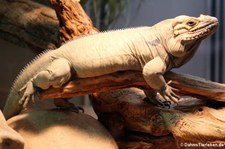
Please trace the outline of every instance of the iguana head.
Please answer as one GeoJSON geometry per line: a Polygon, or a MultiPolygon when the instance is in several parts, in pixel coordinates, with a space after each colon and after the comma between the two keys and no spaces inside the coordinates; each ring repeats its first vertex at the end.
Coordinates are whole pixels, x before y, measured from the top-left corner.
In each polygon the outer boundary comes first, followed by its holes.
{"type": "Polygon", "coordinates": [[[172,24],[175,38],[180,38],[183,42],[190,41],[201,40],[209,36],[213,33],[214,33],[218,25],[218,21],[217,18],[205,15],[201,15],[198,18],[186,16],[179,16],[175,18],[172,24]]]}
{"type": "Polygon", "coordinates": [[[216,30],[218,26],[218,22],[217,18],[205,15],[201,15],[198,17],[194,17],[186,16],[182,15],[164,22],[163,24],[165,23],[169,25],[169,28],[165,31],[166,35],[166,38],[164,37],[166,39],[165,43],[167,44],[167,49],[169,53],[176,57],[181,57],[185,55],[187,51],[193,50],[195,47],[195,50],[202,40],[213,34],[216,30]]]}

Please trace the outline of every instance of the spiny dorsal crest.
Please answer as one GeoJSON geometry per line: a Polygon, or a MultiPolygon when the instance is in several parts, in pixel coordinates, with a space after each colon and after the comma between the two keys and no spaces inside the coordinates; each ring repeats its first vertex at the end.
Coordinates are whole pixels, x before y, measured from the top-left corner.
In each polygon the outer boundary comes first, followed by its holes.
{"type": "MultiPolygon", "coordinates": [[[[94,36],[98,34],[98,35],[101,34],[99,35],[104,34],[102,35],[106,34],[111,33],[115,32],[113,33],[125,30],[133,30],[138,28],[142,28],[140,27],[129,27],[131,28],[126,28],[116,29],[103,31],[91,34],[87,35],[85,35],[78,37],[73,38],[73,39],[68,41],[63,44],[64,46],[66,44],[74,41],[80,39],[84,37],[89,37],[94,36]]],[[[141,26],[144,27],[148,27],[146,26],[141,26]]]]}

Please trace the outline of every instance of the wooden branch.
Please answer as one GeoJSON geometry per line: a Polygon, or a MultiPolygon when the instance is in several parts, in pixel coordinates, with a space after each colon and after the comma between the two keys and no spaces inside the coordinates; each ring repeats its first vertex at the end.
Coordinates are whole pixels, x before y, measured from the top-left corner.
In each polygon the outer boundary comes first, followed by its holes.
{"type": "Polygon", "coordinates": [[[142,77],[140,77],[140,73],[136,72],[131,72],[127,71],[129,72],[120,72],[108,75],[101,76],[97,77],[81,79],[77,79],[70,82],[65,85],[64,87],[60,88],[52,88],[44,91],[40,94],[40,98],[42,99],[55,98],[70,98],[74,96],[78,96],[90,94],[96,92],[101,92],[123,88],[134,86],[139,87],[146,87],[145,82],[144,82],[142,77]]]}
{"type": "Polygon", "coordinates": [[[74,39],[74,37],[77,37],[95,33],[99,31],[93,26],[92,22],[88,16],[86,14],[79,2],[79,0],[71,0],[73,1],[65,0],[50,0],[50,2],[55,10],[58,18],[59,19],[59,23],[60,29],[59,28],[60,34],[60,42],[63,43],[64,43],[70,40],[74,39]]]}
{"type": "Polygon", "coordinates": [[[58,20],[55,13],[53,9],[29,0],[6,1],[1,0],[0,5],[0,38],[7,40],[21,46],[41,51],[45,49],[54,49],[59,46],[59,37],[58,24],[58,20]]]}
{"type": "Polygon", "coordinates": [[[225,84],[223,84],[207,80],[206,80],[202,78],[190,75],[178,73],[170,72],[168,72],[165,76],[166,79],[168,80],[172,80],[171,86],[172,86],[178,89],[181,94],[188,95],[202,99],[212,99],[225,102],[225,84]]]}
{"type": "MultiPolygon", "coordinates": [[[[82,79],[73,80],[60,89],[55,89],[51,88],[41,93],[40,97],[41,99],[56,98],[69,98],[75,96],[85,95],[97,92],[103,92],[118,89],[130,87],[137,87],[143,89],[151,89],[146,83],[143,78],[141,72],[130,71],[125,72],[119,72],[112,74],[97,77],[82,79]]],[[[182,94],[205,99],[212,99],[220,101],[225,101],[225,85],[223,84],[205,80],[201,78],[188,75],[181,74],[170,72],[164,75],[167,80],[172,80],[171,86],[177,88],[179,93],[182,94]]]]}

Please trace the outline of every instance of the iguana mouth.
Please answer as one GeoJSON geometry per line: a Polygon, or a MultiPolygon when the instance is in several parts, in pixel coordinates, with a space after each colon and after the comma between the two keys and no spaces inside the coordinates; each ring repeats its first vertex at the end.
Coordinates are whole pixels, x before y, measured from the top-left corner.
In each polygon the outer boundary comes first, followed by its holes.
{"type": "Polygon", "coordinates": [[[205,25],[198,28],[196,28],[192,30],[190,31],[192,32],[189,32],[188,36],[190,36],[185,39],[187,41],[199,39],[206,37],[210,35],[215,32],[215,31],[218,26],[218,22],[212,22],[214,23],[210,23],[205,25]]]}

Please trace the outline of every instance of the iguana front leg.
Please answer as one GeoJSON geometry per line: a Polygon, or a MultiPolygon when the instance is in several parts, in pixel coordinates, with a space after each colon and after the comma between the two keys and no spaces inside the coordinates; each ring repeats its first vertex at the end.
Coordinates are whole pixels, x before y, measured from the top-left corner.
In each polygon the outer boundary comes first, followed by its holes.
{"type": "Polygon", "coordinates": [[[29,81],[24,87],[19,90],[19,95],[23,90],[24,92],[22,97],[19,101],[19,104],[23,105],[24,109],[27,105],[29,100],[32,99],[33,102],[34,100],[34,95],[36,91],[36,90],[32,81],[29,81]]]}
{"type": "Polygon", "coordinates": [[[147,63],[144,67],[143,70],[143,74],[144,78],[148,85],[158,92],[166,101],[172,101],[173,103],[177,103],[179,99],[179,98],[174,92],[175,89],[174,89],[170,86],[166,82],[163,76],[166,70],[166,66],[165,64],[160,57],[157,57],[147,63]]]}
{"type": "Polygon", "coordinates": [[[68,61],[62,58],[57,58],[59,59],[55,59],[52,63],[50,63],[48,67],[40,72],[36,75],[28,82],[27,82],[25,86],[20,89],[20,92],[24,91],[23,94],[22,98],[19,101],[20,104],[24,106],[22,107],[26,107],[29,100],[34,98],[34,94],[36,93],[37,88],[39,88],[45,90],[52,86],[55,88],[59,88],[70,79],[71,75],[71,67],[68,61]]]}

